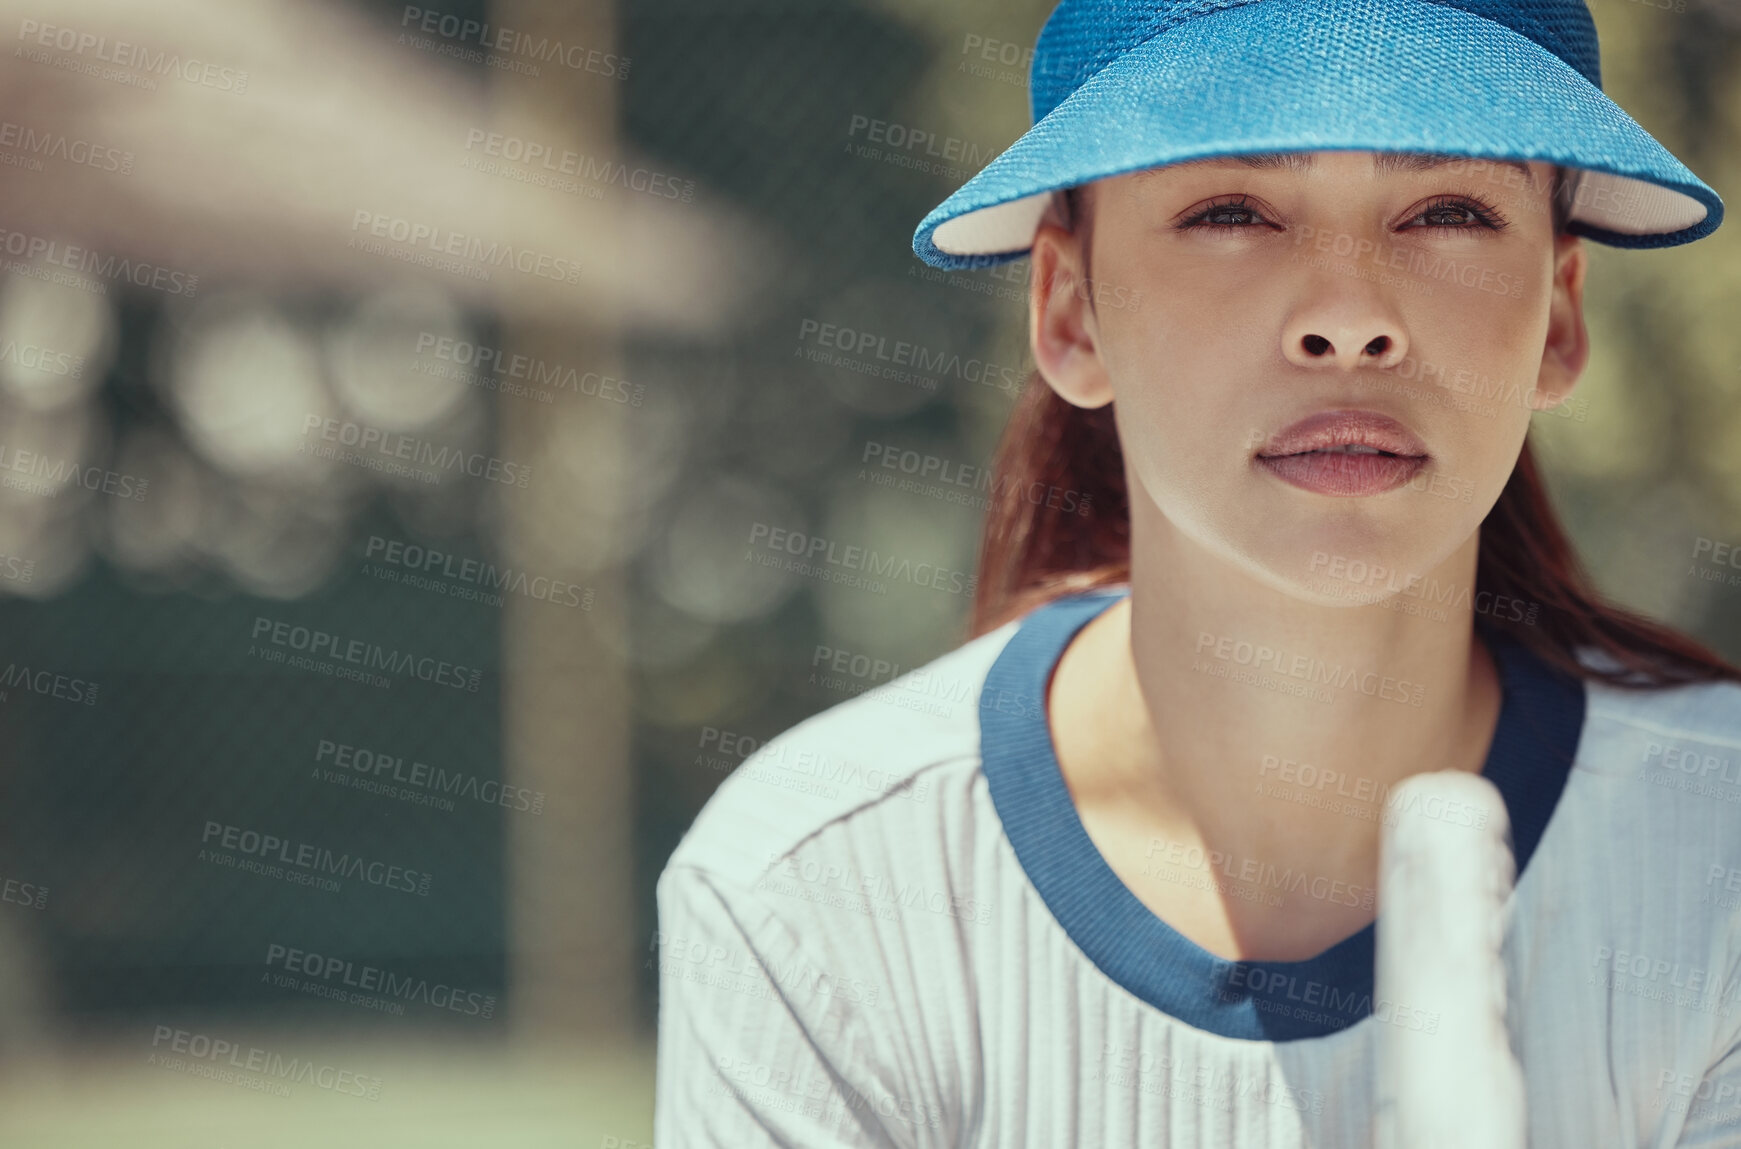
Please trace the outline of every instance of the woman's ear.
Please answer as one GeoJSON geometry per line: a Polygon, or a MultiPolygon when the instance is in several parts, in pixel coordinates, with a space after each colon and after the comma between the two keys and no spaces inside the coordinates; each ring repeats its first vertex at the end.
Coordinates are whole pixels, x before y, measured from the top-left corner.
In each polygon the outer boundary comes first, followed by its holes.
{"type": "Polygon", "coordinates": [[[1583,286],[1588,257],[1578,236],[1560,235],[1555,237],[1554,263],[1548,324],[1542,360],[1535,388],[1541,410],[1556,407],[1570,395],[1588,362],[1589,342],[1583,311],[1583,286]]]}
{"type": "Polygon", "coordinates": [[[1079,235],[1065,228],[1061,210],[1062,194],[1055,194],[1037,230],[1030,259],[1030,345],[1036,367],[1049,385],[1063,400],[1082,408],[1098,408],[1112,401],[1113,395],[1100,352],[1097,316],[1092,305],[1092,293],[1084,271],[1079,235]]]}

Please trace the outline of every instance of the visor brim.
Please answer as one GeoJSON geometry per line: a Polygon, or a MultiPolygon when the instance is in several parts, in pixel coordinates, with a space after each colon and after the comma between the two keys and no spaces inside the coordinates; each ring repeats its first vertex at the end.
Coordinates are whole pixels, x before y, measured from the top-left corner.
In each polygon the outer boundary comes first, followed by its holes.
{"type": "Polygon", "coordinates": [[[913,251],[933,267],[956,269],[989,266],[1026,255],[1052,192],[1106,177],[1181,162],[1237,154],[1350,150],[1443,154],[1475,159],[1539,161],[1579,169],[1567,230],[1613,247],[1650,248],[1687,243],[1715,231],[1724,216],[1722,200],[1602,91],[1552,53],[1506,27],[1450,7],[1414,0],[1356,7],[1338,2],[1269,0],[1204,14],[1138,45],[1097,73],[925,217],[914,234],[913,251]]]}

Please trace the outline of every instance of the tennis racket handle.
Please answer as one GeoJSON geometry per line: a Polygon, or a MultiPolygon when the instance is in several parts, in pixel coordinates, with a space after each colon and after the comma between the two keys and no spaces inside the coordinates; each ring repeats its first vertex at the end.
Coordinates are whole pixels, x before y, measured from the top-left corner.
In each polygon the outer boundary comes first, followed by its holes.
{"type": "Polygon", "coordinates": [[[1387,800],[1381,846],[1374,1012],[1377,1062],[1374,1149],[1524,1149],[1526,1138],[1523,1079],[1504,1024],[1507,989],[1501,947],[1515,872],[1506,809],[1497,789],[1486,778],[1462,770],[1414,774],[1393,788],[1387,800]]]}

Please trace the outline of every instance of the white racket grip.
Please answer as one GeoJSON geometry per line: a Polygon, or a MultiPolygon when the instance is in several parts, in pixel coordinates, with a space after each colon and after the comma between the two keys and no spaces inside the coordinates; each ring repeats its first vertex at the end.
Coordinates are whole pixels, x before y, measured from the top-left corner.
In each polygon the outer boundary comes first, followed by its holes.
{"type": "Polygon", "coordinates": [[[1501,795],[1488,779],[1462,770],[1413,774],[1393,788],[1387,800],[1381,842],[1374,1013],[1377,1058],[1374,1149],[1524,1149],[1526,1138],[1523,1077],[1509,1042],[1505,1019],[1507,989],[1501,947],[1516,865],[1507,841],[1509,821],[1501,795]]]}

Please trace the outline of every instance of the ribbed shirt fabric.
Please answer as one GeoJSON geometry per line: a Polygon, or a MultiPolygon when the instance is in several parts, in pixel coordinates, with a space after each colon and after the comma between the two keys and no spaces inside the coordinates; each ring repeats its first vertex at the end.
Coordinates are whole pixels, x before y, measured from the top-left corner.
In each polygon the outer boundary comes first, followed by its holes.
{"type": "MultiPolygon", "coordinates": [[[[885,685],[828,709],[770,741],[723,782],[670,859],[658,885],[660,998],[655,1143],[666,1147],[839,1146],[1369,1146],[1379,1026],[1424,1023],[1373,998],[1374,923],[1304,962],[1233,962],[1203,950],[1146,908],[1109,868],[1082,827],[1057,764],[1043,702],[1049,674],[1073,635],[1128,590],[1118,588],[1061,598],[885,685]]],[[[1504,701],[1483,773],[1505,799],[1519,875],[1504,933],[1508,1032],[1524,1073],[1532,1147],[1741,1146],[1741,684],[1723,683],[1634,692],[1562,676],[1478,615],[1476,624],[1499,668],[1504,701]]],[[[1335,790],[1271,772],[1264,779],[1276,801],[1340,802],[1335,790]]]]}

